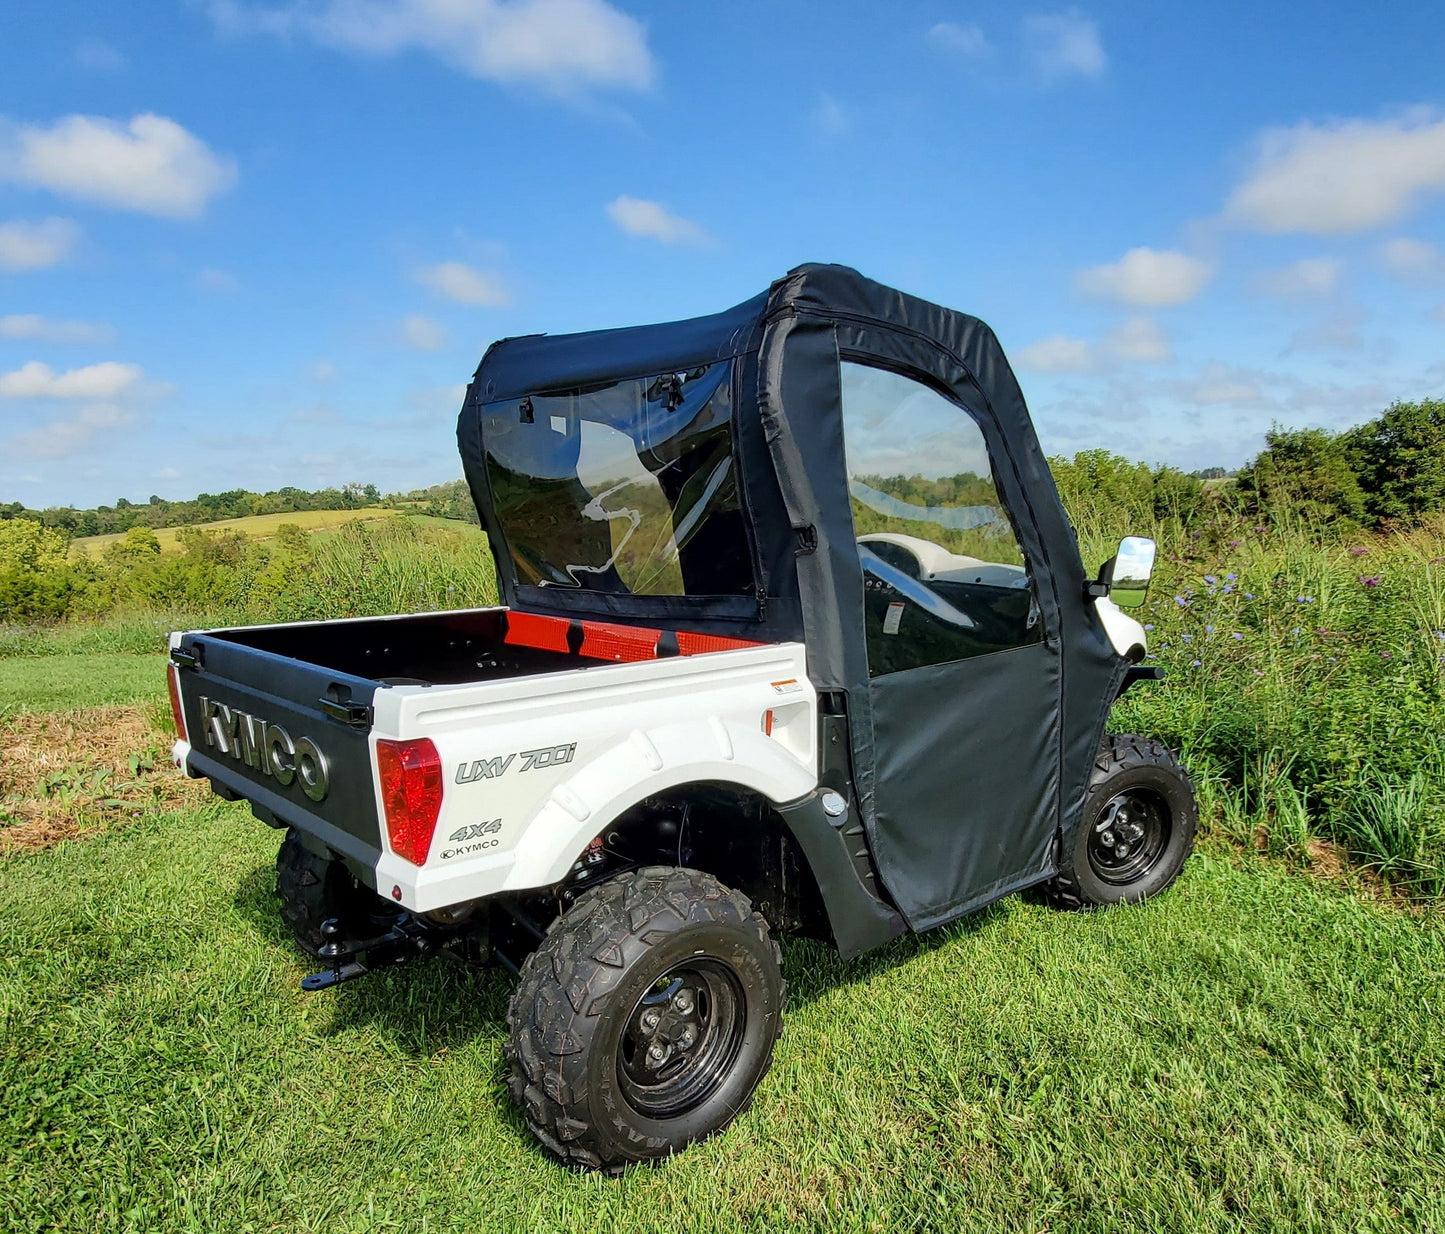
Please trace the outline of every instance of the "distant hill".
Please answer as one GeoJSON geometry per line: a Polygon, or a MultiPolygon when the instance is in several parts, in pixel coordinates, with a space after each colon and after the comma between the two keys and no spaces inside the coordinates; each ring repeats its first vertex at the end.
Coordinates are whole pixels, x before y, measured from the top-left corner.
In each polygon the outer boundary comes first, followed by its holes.
{"type": "MultiPolygon", "coordinates": [[[[36,511],[19,502],[0,504],[0,520],[22,518],[64,531],[74,539],[121,535],[132,527],[145,526],[155,530],[275,515],[293,515],[311,512],[373,512],[377,506],[475,523],[479,522],[464,481],[456,480],[422,489],[382,496],[375,485],[354,483],[341,487],[310,491],[292,487],[261,493],[240,489],[217,494],[203,493],[191,500],[171,501],[153,495],[144,505],[119,498],[114,505],[100,505],[90,510],[56,506],[36,511]]],[[[312,520],[290,519],[304,525],[321,526],[312,520]]]]}

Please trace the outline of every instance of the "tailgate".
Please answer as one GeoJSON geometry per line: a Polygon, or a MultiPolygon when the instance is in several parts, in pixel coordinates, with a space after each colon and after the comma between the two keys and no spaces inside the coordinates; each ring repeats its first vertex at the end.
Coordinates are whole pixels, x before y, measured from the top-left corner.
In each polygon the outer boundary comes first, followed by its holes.
{"type": "Polygon", "coordinates": [[[299,827],[370,870],[382,850],[369,747],[371,706],[378,683],[204,634],[184,634],[171,654],[178,666],[181,701],[189,742],[187,769],[248,800],[282,824],[299,827]]]}

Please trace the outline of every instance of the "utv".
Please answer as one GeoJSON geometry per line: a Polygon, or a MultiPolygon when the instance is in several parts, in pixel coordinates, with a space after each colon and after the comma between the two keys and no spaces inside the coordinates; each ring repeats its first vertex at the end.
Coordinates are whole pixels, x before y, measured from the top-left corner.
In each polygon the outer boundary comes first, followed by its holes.
{"type": "Polygon", "coordinates": [[[745,1106],[770,1064],[786,991],[774,935],[797,930],[832,939],[845,958],[954,919],[1031,885],[1067,908],[1141,901],[1169,885],[1191,849],[1197,816],[1191,784],[1171,753],[1145,737],[1103,735],[1111,703],[1144,677],[1145,631],[1116,605],[1143,602],[1155,546],[1131,537],[1095,579],[1088,578],[1017,384],[993,333],[980,321],[891,290],[838,265],[806,265],[739,307],[694,321],[493,344],[468,387],[457,430],[461,459],[498,568],[502,607],[181,633],[170,639],[178,766],[283,831],[277,880],[283,916],[322,969],[302,984],[316,990],[439,948],[500,962],[521,978],[508,1015],[511,1090],[537,1137],[567,1163],[611,1170],[669,1154],[722,1128],[745,1106]]]}

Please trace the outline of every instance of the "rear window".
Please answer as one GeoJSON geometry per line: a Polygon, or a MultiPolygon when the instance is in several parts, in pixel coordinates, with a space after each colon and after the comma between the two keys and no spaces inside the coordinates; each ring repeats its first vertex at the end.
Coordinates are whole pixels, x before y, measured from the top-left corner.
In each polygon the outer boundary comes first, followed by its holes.
{"type": "Polygon", "coordinates": [[[533,395],[484,405],[482,425],[487,471],[495,512],[520,584],[649,596],[754,595],[754,576],[734,457],[731,361],[574,391],[533,395]]]}

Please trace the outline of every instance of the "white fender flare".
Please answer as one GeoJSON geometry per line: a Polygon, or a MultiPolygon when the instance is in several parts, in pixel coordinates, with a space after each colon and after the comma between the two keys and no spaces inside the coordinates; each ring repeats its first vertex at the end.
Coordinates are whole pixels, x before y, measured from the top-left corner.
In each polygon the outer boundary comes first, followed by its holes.
{"type": "Polygon", "coordinates": [[[817,787],[816,771],[805,766],[778,741],[756,729],[714,718],[631,732],[625,739],[554,786],[542,807],[533,817],[513,853],[514,862],[504,885],[507,891],[549,886],[562,880],[592,840],[638,802],[667,790],[701,782],[723,782],[753,790],[779,805],[800,798],[817,787]]]}

